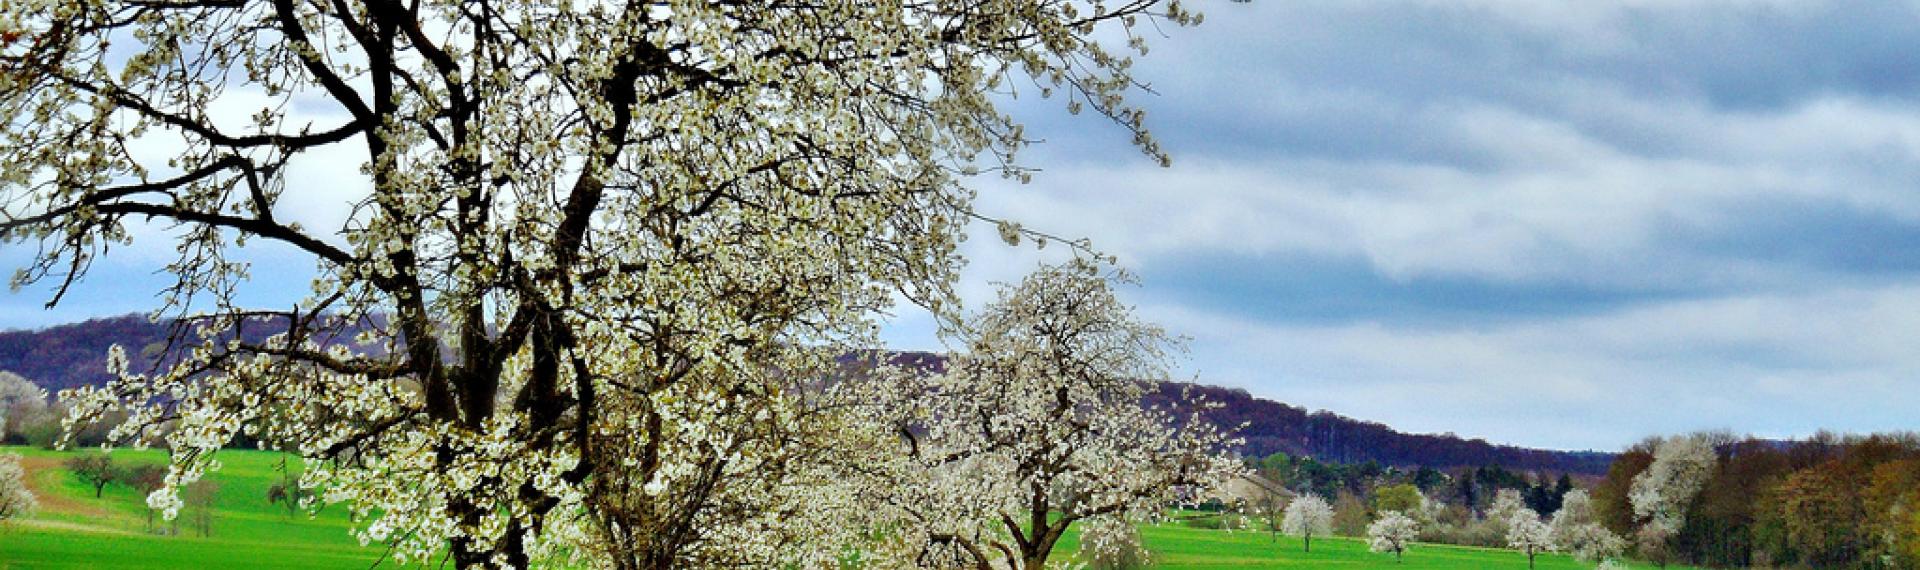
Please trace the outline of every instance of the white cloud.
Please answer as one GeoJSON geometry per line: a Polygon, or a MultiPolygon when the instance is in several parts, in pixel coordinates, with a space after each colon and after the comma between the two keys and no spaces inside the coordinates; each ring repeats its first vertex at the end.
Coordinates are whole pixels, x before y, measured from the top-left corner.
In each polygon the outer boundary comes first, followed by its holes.
{"type": "Polygon", "coordinates": [[[1911,339],[1920,334],[1920,285],[1881,288],[1664,302],[1591,316],[1553,318],[1475,327],[1413,328],[1365,322],[1318,325],[1275,323],[1175,306],[1150,306],[1146,313],[1197,341],[1192,367],[1204,380],[1240,386],[1265,397],[1389,423],[1413,431],[1451,431],[1524,445],[1611,449],[1652,433],[1719,427],[1757,430],[1768,435],[1803,435],[1818,427],[1861,430],[1900,429],[1920,400],[1920,354],[1910,350],[1911,339]]]}

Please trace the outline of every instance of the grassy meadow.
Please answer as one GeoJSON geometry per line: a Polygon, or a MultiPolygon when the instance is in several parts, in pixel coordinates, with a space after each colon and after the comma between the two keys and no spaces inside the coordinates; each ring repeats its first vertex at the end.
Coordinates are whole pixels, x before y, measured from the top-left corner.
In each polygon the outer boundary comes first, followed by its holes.
{"type": "MultiPolygon", "coordinates": [[[[267,502],[268,487],[279,480],[282,454],[251,451],[224,451],[219,457],[224,469],[209,476],[220,485],[213,503],[212,535],[200,537],[187,520],[180,520],[178,535],[166,536],[148,532],[144,495],[125,484],[108,485],[97,500],[91,487],[64,469],[61,462],[75,454],[24,447],[6,447],[0,452],[20,454],[41,508],[34,518],[0,525],[0,570],[49,569],[267,568],[315,569],[364,568],[371,566],[382,551],[361,547],[349,533],[350,525],[343,510],[331,509],[316,516],[291,515],[281,506],[267,502]]],[[[111,455],[117,467],[146,463],[164,463],[163,451],[115,450],[111,455]]],[[[167,528],[171,523],[156,522],[156,526],[167,528]]]]}
{"type": "MultiPolygon", "coordinates": [[[[267,502],[267,489],[279,479],[280,453],[228,450],[219,455],[224,468],[209,477],[218,483],[211,536],[199,536],[184,519],[177,535],[159,535],[148,530],[144,497],[127,485],[108,485],[102,498],[94,499],[92,488],[61,467],[71,453],[10,446],[0,452],[21,454],[42,508],[34,518],[0,525],[0,570],[59,569],[266,568],[330,569],[371,567],[381,557],[381,548],[360,546],[350,535],[351,524],[337,507],[314,516],[289,516],[283,507],[267,502]]],[[[1513,551],[1418,544],[1398,563],[1389,555],[1369,552],[1363,539],[1316,538],[1312,553],[1301,552],[1300,539],[1249,531],[1220,531],[1170,523],[1143,528],[1143,538],[1156,567],[1174,569],[1276,568],[1427,569],[1527,569],[1526,557],[1513,551]]],[[[164,461],[162,452],[119,450],[111,454],[117,466],[164,461]]],[[[1591,568],[1562,555],[1543,555],[1536,559],[1540,570],[1591,568]]],[[[1073,535],[1064,538],[1062,558],[1070,557],[1076,546],[1073,535]]]]}

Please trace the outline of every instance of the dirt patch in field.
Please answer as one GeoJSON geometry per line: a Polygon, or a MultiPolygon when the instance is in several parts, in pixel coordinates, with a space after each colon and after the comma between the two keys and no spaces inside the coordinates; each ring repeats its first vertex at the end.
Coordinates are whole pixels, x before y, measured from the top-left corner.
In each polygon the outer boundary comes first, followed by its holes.
{"type": "Polygon", "coordinates": [[[63,494],[51,486],[62,468],[59,459],[48,457],[23,457],[21,463],[26,475],[27,486],[34,493],[42,512],[68,514],[91,517],[108,517],[114,514],[103,508],[63,494]]]}
{"type": "Polygon", "coordinates": [[[13,523],[25,526],[67,531],[104,534],[129,535],[134,533],[124,530],[65,521],[37,519],[30,519],[13,523]]]}

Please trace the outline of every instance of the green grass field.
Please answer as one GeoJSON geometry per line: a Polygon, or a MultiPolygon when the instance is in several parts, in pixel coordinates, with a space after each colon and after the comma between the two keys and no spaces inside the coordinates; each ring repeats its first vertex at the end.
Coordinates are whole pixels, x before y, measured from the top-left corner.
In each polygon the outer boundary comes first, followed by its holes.
{"type": "MultiPolygon", "coordinates": [[[[1524,569],[1528,568],[1525,556],[1515,551],[1440,545],[1417,544],[1405,553],[1403,561],[1396,563],[1392,555],[1370,552],[1364,539],[1338,537],[1314,538],[1311,552],[1303,552],[1301,539],[1282,535],[1274,537],[1265,532],[1208,530],[1173,524],[1144,527],[1141,538],[1152,553],[1152,562],[1156,568],[1191,569],[1343,568],[1348,569],[1524,569]]],[[[1534,560],[1539,570],[1567,570],[1593,568],[1593,564],[1582,563],[1564,555],[1542,554],[1534,560]]]]}
{"type": "MultiPolygon", "coordinates": [[[[94,499],[92,489],[60,466],[72,453],[9,446],[0,452],[22,454],[42,509],[33,519],[0,525],[0,570],[51,569],[293,568],[334,569],[371,567],[384,551],[376,547],[362,547],[353,539],[344,513],[336,507],[315,517],[289,516],[282,507],[267,502],[267,488],[279,479],[280,454],[245,451],[221,452],[222,469],[209,477],[221,485],[215,503],[212,536],[199,537],[183,522],[179,535],[165,536],[148,532],[143,496],[125,485],[110,485],[102,498],[94,499]]],[[[1257,532],[1198,529],[1172,523],[1143,528],[1143,537],[1157,567],[1175,569],[1274,568],[1431,569],[1526,569],[1526,557],[1514,551],[1416,544],[1399,564],[1389,555],[1369,552],[1363,540],[1347,538],[1316,538],[1312,553],[1302,552],[1300,539],[1257,532]]],[[[161,452],[113,451],[116,465],[164,461],[161,452]]],[[[1540,570],[1591,568],[1561,555],[1543,555],[1536,559],[1540,570]]],[[[1060,557],[1068,560],[1076,546],[1071,534],[1063,542],[1060,557]]]]}
{"type": "MultiPolygon", "coordinates": [[[[278,470],[283,454],[232,450],[219,454],[223,469],[209,477],[220,485],[215,501],[211,536],[201,538],[183,520],[178,536],[163,536],[148,532],[144,495],[126,485],[108,485],[102,498],[94,498],[93,489],[60,466],[72,453],[9,446],[0,452],[21,454],[42,508],[33,519],[0,525],[0,569],[305,568],[367,568],[381,555],[380,549],[361,547],[349,533],[350,526],[343,511],[335,508],[316,517],[290,516],[284,508],[267,502],[267,490],[280,476],[278,470]]],[[[116,466],[165,462],[162,451],[116,450],[111,454],[116,466]]]]}

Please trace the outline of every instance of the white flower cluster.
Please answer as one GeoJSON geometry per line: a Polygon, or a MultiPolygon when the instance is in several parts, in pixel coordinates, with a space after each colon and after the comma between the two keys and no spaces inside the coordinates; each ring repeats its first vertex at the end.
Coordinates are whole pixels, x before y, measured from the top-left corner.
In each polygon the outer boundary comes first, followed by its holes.
{"type": "Polygon", "coordinates": [[[1376,520],[1369,525],[1367,529],[1370,550],[1374,552],[1391,553],[1400,558],[1417,537],[1419,530],[1417,521],[1398,511],[1386,511],[1376,520]]]}
{"type": "Polygon", "coordinates": [[[1653,462],[1632,480],[1628,497],[1636,519],[1644,519],[1660,535],[1673,535],[1684,525],[1686,509],[1713,474],[1718,462],[1713,437],[1708,434],[1693,434],[1664,439],[1655,446],[1653,462]]]}
{"type": "Polygon", "coordinates": [[[20,455],[10,454],[0,454],[0,523],[31,517],[38,509],[38,498],[27,488],[25,472],[20,462],[20,455]]]}

